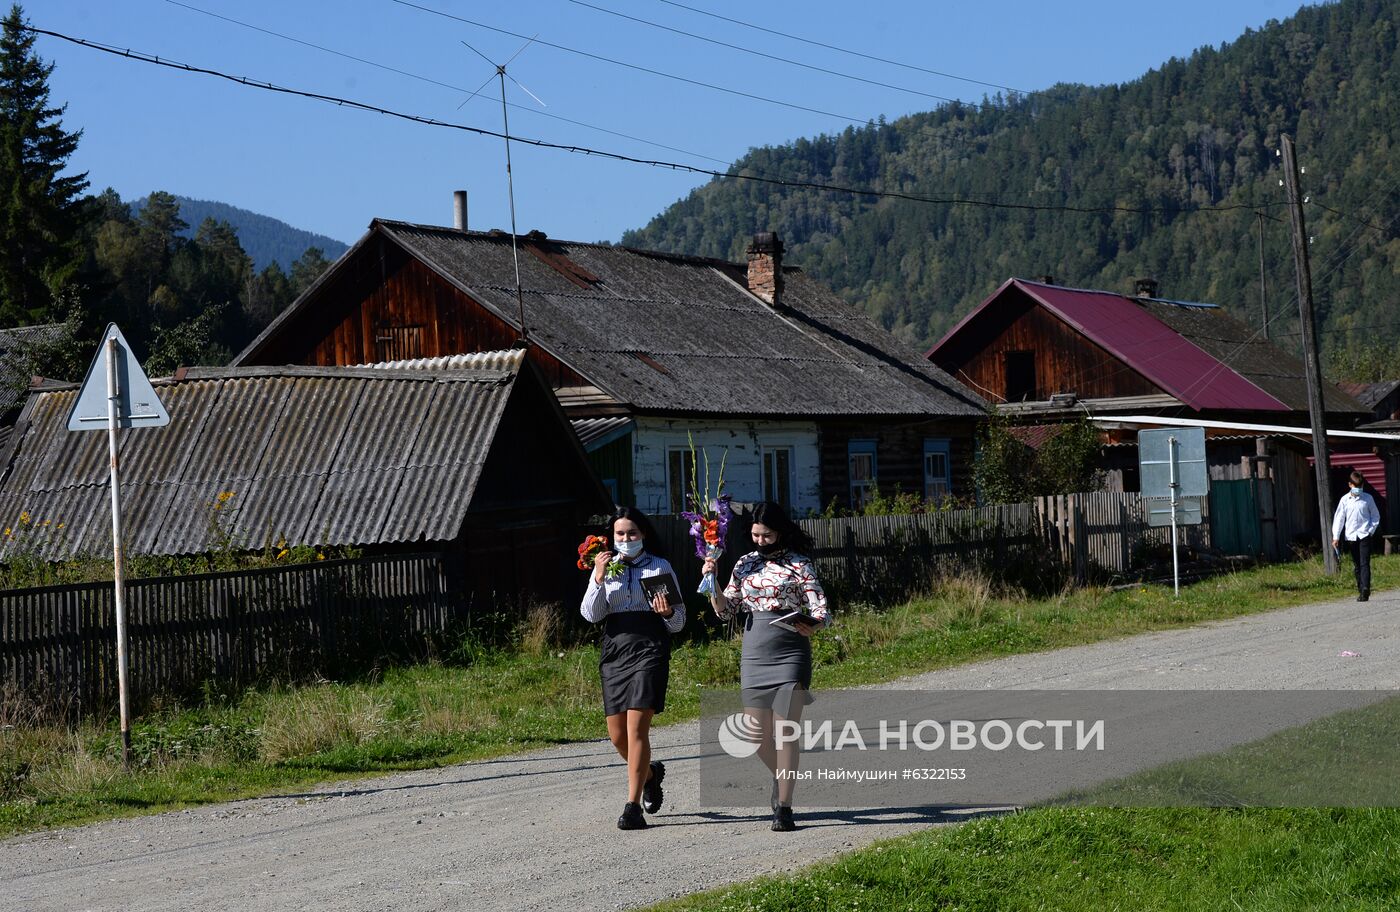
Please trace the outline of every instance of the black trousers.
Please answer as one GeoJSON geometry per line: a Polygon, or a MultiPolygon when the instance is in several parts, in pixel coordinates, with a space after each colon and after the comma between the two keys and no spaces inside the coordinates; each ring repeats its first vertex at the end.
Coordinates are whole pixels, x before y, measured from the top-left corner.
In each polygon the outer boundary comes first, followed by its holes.
{"type": "Polygon", "coordinates": [[[1359,540],[1350,540],[1345,542],[1346,547],[1353,560],[1354,566],[1354,573],[1358,592],[1362,594],[1369,594],[1371,587],[1371,540],[1369,537],[1359,540]]]}

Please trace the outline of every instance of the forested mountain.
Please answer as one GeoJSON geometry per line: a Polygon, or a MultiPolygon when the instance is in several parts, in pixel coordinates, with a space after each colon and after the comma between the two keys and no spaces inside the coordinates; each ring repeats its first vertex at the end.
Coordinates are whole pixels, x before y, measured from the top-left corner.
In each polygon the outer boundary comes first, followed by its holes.
{"type": "MultiPolygon", "coordinates": [[[[208,219],[226,223],[233,228],[244,251],[251,258],[254,270],[260,271],[275,262],[286,272],[311,247],[319,248],[327,259],[334,261],[349,248],[346,244],[327,236],[296,228],[278,219],[221,202],[198,200],[176,195],[182,219],[190,226],[198,226],[208,219]]],[[[145,202],[144,198],[131,203],[133,210],[138,213],[145,202]]],[[[195,230],[188,227],[181,235],[192,239],[195,230]]]]}
{"type": "Polygon", "coordinates": [[[1253,325],[1259,325],[1258,210],[1263,210],[1265,271],[1275,338],[1296,338],[1296,300],[1288,221],[1276,152],[1281,132],[1293,134],[1299,147],[1317,302],[1330,346],[1400,337],[1400,71],[1395,66],[1400,0],[1342,0],[1248,32],[1232,43],[1168,61],[1128,84],[1097,87],[1061,85],[1033,95],[991,98],[981,108],[959,104],[885,123],[751,151],[730,171],[990,205],[932,203],[779,187],[734,179],[713,180],[621,240],[631,246],[740,259],[751,233],[776,229],[787,244],[787,262],[803,266],[911,343],[928,346],[1007,277],[1053,275],[1060,284],[1131,291],[1134,277],[1155,276],[1165,297],[1219,302],[1253,325]],[[1067,211],[1066,207],[1144,209],[1156,211],[1067,211]]]}

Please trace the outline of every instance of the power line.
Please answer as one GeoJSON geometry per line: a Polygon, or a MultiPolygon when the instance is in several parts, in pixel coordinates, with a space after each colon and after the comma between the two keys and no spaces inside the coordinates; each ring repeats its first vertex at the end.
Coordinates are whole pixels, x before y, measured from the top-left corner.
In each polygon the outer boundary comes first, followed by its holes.
{"type": "Polygon", "coordinates": [[[1025,90],[910,64],[861,52],[779,31],[690,6],[671,0],[659,0],[668,5],[745,27],[799,42],[868,60],[891,65],[923,73],[1017,93],[1023,95],[1050,95],[1050,93],[1025,90]]]}
{"type": "MultiPolygon", "coordinates": [[[[447,89],[455,92],[468,93],[468,89],[331,48],[181,2],[177,0],[165,0],[167,3],[232,24],[329,54],[447,89]]],[[[538,116],[552,119],[663,149],[726,165],[727,160],[673,146],[554,114],[516,103],[507,103],[512,107],[538,116]]]]}
{"type": "Polygon", "coordinates": [[[974,107],[982,107],[982,103],[972,102],[867,78],[729,43],[627,14],[590,3],[585,0],[568,0],[570,3],[640,24],[718,46],[797,67],[865,84],[907,93],[944,102],[964,104],[974,107]]]}
{"type": "MultiPolygon", "coordinates": [[[[1172,214],[1216,213],[1259,208],[1254,204],[1233,204],[1203,207],[1072,206],[997,202],[952,196],[931,196],[844,186],[815,181],[795,180],[745,173],[734,170],[723,172],[684,163],[642,158],[580,145],[559,143],[511,134],[510,140],[537,147],[707,176],[722,180],[737,180],[782,187],[939,205],[959,205],[1025,211],[1069,212],[1091,214],[1101,213],[1172,214]]],[[[493,130],[406,113],[351,99],[286,87],[96,42],[33,26],[24,26],[25,30],[131,60],[184,72],[212,76],[247,87],[315,100],[391,117],[427,126],[444,128],[501,139],[507,135],[493,130]]]]}
{"type": "MultiPolygon", "coordinates": [[[[542,40],[536,38],[536,43],[552,48],[610,64],[703,88],[753,100],[860,124],[868,122],[869,118],[860,118],[784,101],[688,78],[542,40]]],[[[520,39],[528,40],[530,36],[486,24],[404,0],[390,0],[395,3],[441,17],[520,39]]]]}

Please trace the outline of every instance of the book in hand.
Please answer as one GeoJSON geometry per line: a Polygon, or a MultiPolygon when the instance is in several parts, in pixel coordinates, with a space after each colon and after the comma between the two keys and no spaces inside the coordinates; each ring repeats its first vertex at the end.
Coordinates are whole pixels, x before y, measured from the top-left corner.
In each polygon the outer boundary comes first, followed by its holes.
{"type": "Polygon", "coordinates": [[[769,622],[771,626],[777,626],[795,632],[812,631],[821,626],[822,621],[809,615],[799,609],[782,615],[769,622]]]}
{"type": "Polygon", "coordinates": [[[682,603],[680,595],[670,574],[662,574],[657,576],[643,577],[640,581],[648,603],[654,603],[657,594],[664,595],[668,606],[673,609],[680,607],[682,603]]]}

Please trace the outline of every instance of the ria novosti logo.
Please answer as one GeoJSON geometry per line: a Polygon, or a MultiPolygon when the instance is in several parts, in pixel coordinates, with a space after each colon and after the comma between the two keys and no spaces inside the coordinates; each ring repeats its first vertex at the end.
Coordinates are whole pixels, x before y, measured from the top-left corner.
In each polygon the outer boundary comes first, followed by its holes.
{"type": "Polygon", "coordinates": [[[718,740],[722,749],[733,758],[742,759],[753,756],[759,749],[762,731],[759,721],[744,711],[738,711],[724,718],[719,725],[718,740]]]}

